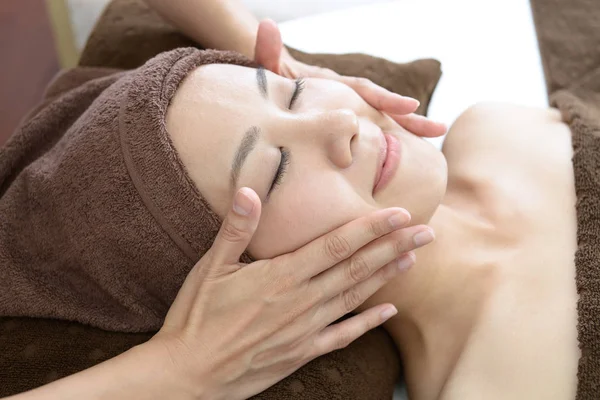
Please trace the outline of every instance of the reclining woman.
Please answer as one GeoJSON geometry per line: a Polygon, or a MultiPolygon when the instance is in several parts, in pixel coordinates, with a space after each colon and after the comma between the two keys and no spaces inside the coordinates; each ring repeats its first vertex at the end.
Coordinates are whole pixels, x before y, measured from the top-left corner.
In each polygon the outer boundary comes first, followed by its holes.
{"type": "MultiPolygon", "coordinates": [[[[217,63],[202,65],[200,51],[173,53],[186,62],[186,74],[168,78],[158,94],[174,92],[164,119],[138,125],[148,111],[165,111],[162,104],[145,101],[144,87],[130,84],[154,78],[152,66],[136,74],[93,83],[91,88],[109,87],[74,124],[66,144],[51,149],[61,163],[42,166],[42,173],[29,180],[4,180],[1,193],[26,194],[33,184],[50,182],[53,172],[72,174],[50,193],[58,198],[73,189],[80,195],[81,203],[70,205],[87,217],[76,231],[83,232],[89,224],[97,235],[106,234],[96,248],[69,254],[91,263],[118,265],[104,258],[117,254],[126,262],[133,254],[176,259],[181,254],[159,242],[141,248],[140,235],[147,241],[160,234],[145,226],[136,195],[121,189],[130,184],[129,178],[114,174],[123,156],[132,181],[152,214],[182,250],[194,254],[196,247],[182,244],[174,230],[194,224],[173,214],[175,204],[189,210],[189,194],[176,191],[183,178],[151,174],[158,168],[142,156],[155,143],[167,147],[171,144],[150,135],[165,124],[178,158],[196,190],[221,219],[227,216],[233,194],[242,186],[250,187],[263,201],[260,225],[246,251],[255,259],[265,259],[293,251],[329,231],[377,209],[402,206],[412,214],[411,225],[429,224],[436,232],[437,241],[417,251],[418,265],[389,283],[359,307],[361,311],[381,302],[393,303],[399,312],[385,324],[402,355],[411,398],[543,398],[573,398],[578,358],[573,255],[576,247],[575,196],[572,175],[570,133],[555,110],[539,110],[499,104],[478,105],[466,111],[453,125],[441,153],[366,103],[357,93],[342,83],[318,79],[291,80],[260,69],[217,63]],[[86,120],[99,124],[108,133],[91,139],[86,120]],[[78,154],[93,169],[68,169],[78,154]],[[173,191],[164,196],[144,188],[170,184],[173,191]],[[93,189],[87,179],[98,180],[99,171],[111,184],[93,189]],[[94,152],[106,145],[115,151],[104,151],[107,159],[94,159],[94,152]],[[123,204],[112,204],[103,195],[118,193],[123,204]],[[99,216],[118,222],[109,227],[99,216]],[[131,104],[118,97],[124,89],[131,104]]],[[[132,271],[132,281],[104,281],[102,286],[131,309],[127,321],[114,317],[122,308],[106,309],[92,322],[98,326],[154,327],[166,307],[156,285],[145,288],[152,297],[141,299],[133,289],[132,302],[118,285],[132,285],[133,277],[162,285],[156,270],[146,277],[132,271]]],[[[89,309],[96,312],[102,293],[92,286],[89,309]]],[[[84,304],[75,302],[70,318],[80,319],[84,304]]],[[[427,244],[433,236],[422,229],[415,241],[427,244]]],[[[170,274],[184,277],[181,265],[174,261],[170,274]]],[[[13,196],[4,204],[17,203],[24,197],[13,196]]],[[[375,265],[381,260],[364,260],[364,265],[375,265]]],[[[166,293],[177,288],[168,280],[166,293]]],[[[9,257],[27,257],[11,251],[9,257]]],[[[216,235],[201,238],[210,243],[216,235]]],[[[36,215],[33,202],[29,215],[36,215]]],[[[44,249],[43,241],[34,244],[44,249]]]]}
{"type": "MultiPolygon", "coordinates": [[[[246,132],[256,143],[235,184],[254,187],[266,203],[259,228],[249,250],[261,258],[294,248],[331,227],[374,208],[401,205],[412,214],[412,223],[428,223],[436,232],[436,242],[417,251],[417,266],[370,298],[360,309],[383,302],[392,302],[400,312],[385,324],[401,351],[411,398],[574,398],[578,359],[575,273],[576,221],[571,134],[557,110],[528,108],[505,104],[482,104],[465,111],[451,128],[441,153],[365,105],[347,86],[307,78],[300,93],[292,81],[267,73],[264,88],[256,87],[255,72],[232,66],[205,66],[193,74],[176,98],[170,113],[169,126],[176,146],[189,165],[194,181],[221,216],[226,209],[218,205],[232,193],[230,162],[246,132]],[[227,133],[228,141],[197,134],[189,127],[202,123],[227,133]],[[210,103],[206,93],[190,89],[194,84],[209,85],[220,102],[210,103]],[[221,155],[218,160],[192,160],[190,152],[221,155]],[[186,114],[182,109],[186,102],[211,112],[186,114]],[[226,73],[235,76],[236,86],[221,86],[226,73]],[[381,174],[381,149],[387,149],[389,157],[381,174]],[[200,173],[209,167],[211,174],[200,173]]],[[[146,0],[198,41],[209,38],[197,16],[146,0]]],[[[252,47],[238,49],[251,55],[252,47]]]]}
{"type": "MultiPolygon", "coordinates": [[[[464,113],[451,128],[441,154],[376,112],[365,111],[363,102],[341,85],[306,79],[303,92],[293,95],[293,83],[268,73],[268,97],[260,96],[254,82],[254,72],[240,69],[236,80],[244,91],[230,98],[223,87],[218,94],[228,99],[204,114],[189,116],[230,133],[230,141],[213,141],[203,134],[190,138],[177,107],[188,100],[203,109],[207,102],[205,93],[191,94],[183,88],[171,111],[170,131],[183,158],[187,151],[219,152],[223,158],[206,167],[207,158],[195,161],[199,172],[210,167],[212,174],[191,173],[200,189],[222,216],[226,209],[217,205],[234,191],[226,175],[236,148],[249,128],[257,143],[240,172],[236,187],[251,185],[264,200],[268,197],[259,228],[249,250],[254,254],[265,257],[294,248],[320,232],[373,208],[401,205],[411,212],[413,224],[427,223],[436,231],[436,242],[417,251],[418,266],[389,284],[358,309],[391,301],[400,312],[385,325],[402,353],[411,398],[457,397],[516,398],[573,398],[575,393],[578,350],[574,254],[576,247],[575,195],[573,178],[571,133],[556,110],[533,109],[503,104],[476,105],[464,113]],[[391,155],[384,174],[377,170],[380,148],[386,148],[391,155]],[[325,126],[330,119],[339,121],[337,135],[331,135],[325,126]],[[382,144],[380,128],[392,142],[382,144]],[[256,98],[255,108],[239,105],[256,98]],[[234,112],[241,117],[234,120],[226,117],[234,112]],[[382,185],[370,188],[383,175],[382,185]]],[[[225,35],[211,37],[212,28],[196,14],[146,0],[197,41],[226,41],[225,35]]],[[[243,46],[244,26],[254,26],[231,6],[228,15],[237,18],[235,42],[226,46],[252,57],[253,46],[243,46]]],[[[239,68],[210,66],[189,81],[217,86],[219,71],[239,68]]],[[[295,77],[283,63],[282,76],[295,77]]],[[[263,62],[273,72],[279,69],[263,62]]]]}
{"type": "Polygon", "coordinates": [[[441,152],[369,106],[355,92],[341,83],[318,79],[291,80],[260,69],[218,64],[202,66],[191,73],[176,92],[167,115],[167,128],[177,150],[196,186],[219,215],[226,215],[229,197],[241,186],[252,187],[263,201],[261,222],[247,250],[256,258],[268,258],[296,249],[316,237],[374,209],[396,206],[406,208],[412,216],[411,224],[428,224],[437,232],[434,243],[417,250],[417,264],[410,271],[394,279],[358,308],[391,301],[399,313],[384,324],[402,354],[410,397],[416,399],[519,398],[574,399],[578,356],[574,255],[576,248],[576,220],[570,132],[555,109],[535,109],[503,104],[479,104],[465,111],[452,126],[441,152]]]}
{"type": "MultiPolygon", "coordinates": [[[[103,335],[92,354],[97,363],[101,347],[117,356],[101,363],[67,368],[43,357],[35,367],[45,376],[54,367],[64,378],[23,394],[24,398],[70,397],[115,398],[146,397],[240,399],[262,392],[311,361],[320,358],[294,376],[308,383],[326,379],[329,369],[339,368],[342,386],[353,380],[356,398],[389,396],[397,376],[397,357],[391,341],[381,330],[347,351],[326,354],[345,346],[398,312],[391,304],[382,304],[331,325],[415,262],[412,250],[433,240],[430,229],[421,225],[406,227],[410,214],[394,207],[369,213],[277,258],[257,260],[245,251],[258,223],[260,204],[241,211],[258,198],[250,188],[238,191],[226,217],[217,215],[199,191],[188,173],[198,166],[183,163],[166,128],[166,113],[181,83],[191,71],[205,64],[232,64],[249,67],[258,65],[238,53],[184,48],[160,54],[136,70],[77,68],[59,75],[48,88],[43,103],[31,113],[0,152],[0,298],[0,314],[9,330],[23,321],[39,325],[64,320],[120,333],[108,339],[123,340],[125,332],[152,332],[153,338],[146,336],[114,347],[103,333],[89,329],[90,336],[103,335]],[[374,356],[361,354],[366,350],[374,350],[374,356]],[[379,382],[376,389],[365,382],[379,382]]],[[[432,136],[443,127],[411,114],[419,102],[376,88],[390,108],[408,115],[400,120],[432,136]]],[[[29,368],[22,362],[21,343],[9,342],[11,352],[16,371],[29,368]]],[[[16,376],[7,376],[9,394],[35,385],[16,376]]],[[[288,385],[282,383],[266,394],[267,398],[281,398],[288,385]]],[[[338,385],[310,392],[321,396],[346,390],[338,385]]],[[[57,334],[54,344],[63,345],[64,325],[57,334]]],[[[229,140],[228,136],[205,131],[207,135],[229,140]]],[[[71,356],[78,360],[87,356],[82,353],[71,356]]],[[[77,342],[85,342],[89,338],[82,334],[77,342]]],[[[55,351],[52,343],[41,347],[55,351]]],[[[303,83],[296,81],[298,95],[303,83]]],[[[208,155],[217,161],[220,155],[208,155]]],[[[247,138],[244,153],[249,151],[247,138]]]]}

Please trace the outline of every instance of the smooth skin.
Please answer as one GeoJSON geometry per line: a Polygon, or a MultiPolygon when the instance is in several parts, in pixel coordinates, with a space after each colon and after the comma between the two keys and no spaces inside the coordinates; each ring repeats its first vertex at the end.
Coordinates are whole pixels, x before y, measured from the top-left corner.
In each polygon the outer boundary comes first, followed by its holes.
{"type": "Polygon", "coordinates": [[[414,232],[432,233],[425,226],[441,200],[446,186],[446,162],[442,154],[431,144],[399,126],[393,119],[373,108],[351,88],[342,83],[328,79],[306,78],[299,93],[299,83],[270,72],[232,65],[212,64],[199,67],[186,77],[172,99],[166,117],[166,126],[175,147],[192,180],[216,213],[223,218],[227,214],[233,192],[242,186],[252,187],[263,201],[263,210],[259,226],[247,250],[257,259],[269,258],[292,251],[334,229],[375,210],[390,207],[402,207],[411,213],[414,232]],[[384,133],[394,135],[401,141],[399,166],[390,182],[383,190],[373,191],[384,141],[384,133]],[[232,166],[241,145],[249,137],[254,137],[254,145],[247,155],[235,182],[231,181],[232,166]],[[263,91],[259,82],[265,83],[263,91]],[[280,180],[275,178],[280,170],[280,180]]]}

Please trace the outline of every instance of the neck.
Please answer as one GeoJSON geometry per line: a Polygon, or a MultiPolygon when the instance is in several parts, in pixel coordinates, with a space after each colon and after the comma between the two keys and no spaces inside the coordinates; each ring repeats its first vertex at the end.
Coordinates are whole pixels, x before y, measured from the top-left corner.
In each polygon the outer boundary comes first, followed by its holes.
{"type": "Polygon", "coordinates": [[[406,296],[397,316],[389,321],[386,327],[393,337],[403,357],[405,376],[412,398],[427,399],[438,398],[457,365],[469,339],[477,327],[485,302],[492,290],[495,275],[488,248],[490,225],[482,219],[442,203],[429,223],[436,233],[436,241],[417,252],[417,264],[411,269],[411,282],[407,283],[406,296]]]}

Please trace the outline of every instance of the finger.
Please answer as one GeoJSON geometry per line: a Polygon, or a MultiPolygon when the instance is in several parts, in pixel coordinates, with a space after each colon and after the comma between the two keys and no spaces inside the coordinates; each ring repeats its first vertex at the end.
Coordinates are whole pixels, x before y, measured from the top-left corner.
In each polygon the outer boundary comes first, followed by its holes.
{"type": "Polygon", "coordinates": [[[235,194],[232,208],[226,217],[211,248],[201,260],[197,262],[186,278],[167,314],[161,330],[163,333],[173,329],[178,330],[187,323],[200,286],[208,276],[218,276],[235,271],[239,268],[238,261],[250,241],[259,221],[261,210],[261,201],[253,190],[243,187],[235,194]]]}
{"type": "Polygon", "coordinates": [[[260,198],[251,188],[243,187],[235,194],[233,204],[224,220],[222,225],[209,252],[211,264],[217,266],[237,265],[240,257],[248,246],[257,227],[261,211],[261,205],[260,198]]]}
{"type": "MultiPolygon", "coordinates": [[[[297,250],[281,257],[281,265],[292,265],[301,261],[303,267],[293,270],[295,278],[299,281],[305,281],[319,274],[330,267],[339,263],[351,256],[358,250],[370,242],[395,230],[403,227],[410,222],[410,215],[406,210],[399,208],[389,208],[376,211],[366,216],[356,219],[316,239],[297,250]]],[[[281,273],[289,274],[289,268],[281,273]]]]}
{"type": "Polygon", "coordinates": [[[281,56],[283,45],[281,34],[277,25],[275,22],[269,19],[265,19],[259,23],[255,48],[255,61],[267,69],[279,75],[281,56]]]}
{"type": "Polygon", "coordinates": [[[415,263],[416,257],[413,251],[409,251],[394,261],[389,263],[383,268],[379,270],[366,280],[355,286],[339,294],[339,295],[323,304],[319,314],[320,323],[324,326],[353,311],[385,285],[404,271],[408,270],[415,263]]]}
{"type": "Polygon", "coordinates": [[[368,79],[359,77],[351,77],[341,76],[339,80],[354,89],[365,101],[378,110],[383,112],[397,114],[406,114],[414,112],[419,106],[419,101],[415,99],[394,93],[374,83],[368,79]]]}
{"type": "Polygon", "coordinates": [[[435,239],[432,229],[423,225],[418,225],[393,232],[370,243],[355,253],[351,257],[310,280],[309,289],[310,297],[320,301],[332,299],[341,293],[366,280],[378,270],[410,251],[430,243],[435,239]]]}
{"type": "Polygon", "coordinates": [[[399,115],[389,114],[393,119],[404,128],[417,136],[432,137],[436,137],[444,135],[447,131],[447,126],[444,124],[439,122],[435,122],[423,116],[415,114],[399,115]]]}
{"type": "Polygon", "coordinates": [[[328,326],[320,332],[314,342],[313,351],[318,356],[346,347],[353,341],[368,331],[382,324],[397,313],[397,309],[392,304],[385,304],[373,307],[357,315],[336,324],[328,326]]]}
{"type": "Polygon", "coordinates": [[[323,79],[329,79],[339,81],[341,81],[342,76],[336,72],[328,68],[321,67],[317,66],[308,65],[306,69],[306,76],[323,79]]]}

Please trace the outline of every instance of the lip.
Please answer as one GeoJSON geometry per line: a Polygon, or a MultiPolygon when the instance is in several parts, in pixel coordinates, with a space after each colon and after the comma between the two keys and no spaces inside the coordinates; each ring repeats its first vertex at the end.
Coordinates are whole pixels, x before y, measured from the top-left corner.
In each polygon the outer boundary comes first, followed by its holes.
{"type": "Polygon", "coordinates": [[[400,156],[400,143],[397,137],[391,134],[382,134],[382,145],[380,153],[378,167],[374,185],[373,194],[374,194],[383,189],[393,177],[399,164],[400,156]]]}

